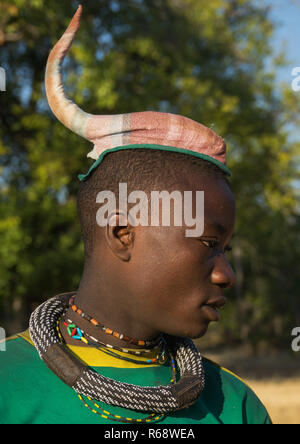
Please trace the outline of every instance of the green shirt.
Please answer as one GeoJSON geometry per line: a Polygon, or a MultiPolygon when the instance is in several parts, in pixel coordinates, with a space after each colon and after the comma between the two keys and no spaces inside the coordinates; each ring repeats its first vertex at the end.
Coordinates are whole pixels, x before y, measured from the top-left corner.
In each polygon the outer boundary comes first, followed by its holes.
{"type": "MultiPolygon", "coordinates": [[[[31,341],[27,331],[6,340],[6,351],[0,352],[0,424],[117,424],[116,422],[98,415],[89,410],[80,400],[74,390],[62,382],[55,374],[51,372],[41,359],[31,341]]],[[[209,360],[203,358],[205,374],[205,389],[193,406],[167,415],[157,424],[270,424],[271,420],[265,408],[253,392],[240,378],[209,360]]],[[[107,377],[120,381],[143,386],[168,384],[172,376],[169,364],[161,365],[138,365],[105,355],[98,350],[71,346],[71,350],[82,360],[96,371],[107,377]]],[[[144,418],[147,414],[113,406],[98,403],[106,411],[112,414],[132,418],[144,418]]]]}

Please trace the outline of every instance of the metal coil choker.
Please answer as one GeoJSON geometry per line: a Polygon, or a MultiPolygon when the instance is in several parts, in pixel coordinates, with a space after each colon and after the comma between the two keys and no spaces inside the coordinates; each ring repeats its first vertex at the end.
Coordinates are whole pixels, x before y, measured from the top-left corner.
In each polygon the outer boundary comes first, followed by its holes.
{"type": "Polygon", "coordinates": [[[99,374],[80,361],[68,348],[62,345],[56,327],[57,322],[69,306],[70,293],[64,293],[48,300],[39,306],[31,315],[29,325],[30,336],[41,358],[49,368],[53,372],[65,383],[76,391],[78,395],[82,395],[107,404],[144,412],[169,413],[186,408],[195,403],[203,390],[205,381],[201,354],[190,339],[165,336],[168,352],[178,366],[180,374],[180,379],[165,386],[161,385],[156,387],[149,386],[143,387],[131,384],[119,382],[99,374]]]}

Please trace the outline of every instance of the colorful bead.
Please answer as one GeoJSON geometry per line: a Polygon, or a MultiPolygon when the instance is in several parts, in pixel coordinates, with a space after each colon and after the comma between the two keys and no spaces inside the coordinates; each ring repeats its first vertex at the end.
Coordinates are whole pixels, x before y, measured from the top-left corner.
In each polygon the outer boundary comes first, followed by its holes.
{"type": "Polygon", "coordinates": [[[130,342],[131,340],[132,339],[127,336],[123,336],[123,340],[127,342],[130,342]]]}
{"type": "Polygon", "coordinates": [[[70,337],[71,335],[72,337],[72,331],[74,328],[75,326],[76,328],[75,324],[71,324],[67,327],[67,331],[70,337]]]}

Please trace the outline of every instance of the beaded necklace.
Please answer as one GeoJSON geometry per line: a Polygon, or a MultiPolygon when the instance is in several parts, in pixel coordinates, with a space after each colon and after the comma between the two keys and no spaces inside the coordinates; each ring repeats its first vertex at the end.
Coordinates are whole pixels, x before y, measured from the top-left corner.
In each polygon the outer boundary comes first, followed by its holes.
{"type": "MultiPolygon", "coordinates": [[[[85,407],[89,409],[92,413],[96,414],[104,419],[109,419],[116,422],[129,423],[144,423],[157,422],[163,419],[165,415],[164,413],[159,414],[153,413],[144,418],[135,418],[125,417],[118,415],[113,414],[104,409],[93,399],[87,395],[86,398],[94,407],[88,404],[88,403],[81,394],[77,393],[78,397],[85,407]]],[[[93,344],[86,340],[84,337],[85,332],[77,327],[71,320],[68,320],[69,324],[64,321],[64,324],[67,328],[68,334],[75,339],[80,340],[89,345],[93,346],[93,344]]],[[[176,381],[176,368],[175,361],[171,353],[169,355],[171,363],[172,373],[172,378],[169,383],[174,384],[176,381]]],[[[61,344],[65,344],[64,340],[59,327],[59,324],[63,317],[57,319],[56,326],[56,330],[61,344]]],[[[136,363],[141,364],[146,363],[139,361],[134,360],[130,360],[127,358],[121,357],[117,354],[113,354],[114,357],[136,363]]],[[[101,351],[108,352],[99,347],[95,347],[101,351]]],[[[153,362],[153,360],[149,360],[145,362],[149,364],[153,362]]]]}
{"type": "Polygon", "coordinates": [[[141,356],[145,353],[153,352],[154,349],[150,350],[137,351],[133,350],[124,349],[119,347],[104,343],[91,336],[86,332],[82,329],[77,326],[72,320],[69,319],[62,322],[67,328],[68,335],[75,340],[81,341],[86,344],[99,350],[109,355],[117,358],[123,360],[138,364],[163,364],[167,361],[166,344],[163,338],[161,339],[162,347],[158,351],[156,358],[148,359],[144,361],[140,361],[129,358],[123,357],[111,351],[114,350],[132,355],[137,355],[141,356]]]}
{"type": "Polygon", "coordinates": [[[73,311],[89,322],[96,327],[99,328],[107,334],[112,336],[120,340],[136,345],[144,347],[152,348],[156,346],[161,340],[161,334],[157,339],[153,341],[143,340],[138,340],[125,335],[105,326],[96,320],[91,316],[85,313],[79,308],[74,303],[76,295],[75,295],[70,298],[69,304],[73,311]]]}
{"type": "Polygon", "coordinates": [[[90,410],[95,414],[96,414],[105,419],[109,419],[118,422],[127,423],[142,423],[157,422],[164,418],[165,414],[160,414],[154,413],[144,418],[136,419],[127,417],[123,417],[119,415],[115,415],[101,408],[93,399],[88,396],[86,398],[93,404],[95,408],[91,407],[83,398],[80,394],[78,394],[78,398],[83,402],[84,406],[90,410]],[[94,409],[96,408],[97,410],[94,409]]]}
{"type": "MultiPolygon", "coordinates": [[[[165,336],[166,341],[173,368],[178,367],[180,374],[180,379],[166,385],[152,386],[140,386],[117,381],[96,372],[73,354],[68,348],[64,346],[61,334],[56,330],[57,320],[61,318],[69,307],[70,293],[56,296],[48,300],[35,309],[30,318],[29,326],[31,338],[40,356],[48,367],[65,383],[76,391],[81,397],[87,396],[98,403],[103,403],[142,412],[152,412],[157,416],[152,416],[153,420],[161,415],[186,408],[195,403],[202,391],[205,383],[204,373],[201,355],[191,340],[184,338],[165,336]]],[[[113,420],[121,420],[115,415],[113,420]]],[[[108,416],[102,411],[101,415],[108,416]]]]}

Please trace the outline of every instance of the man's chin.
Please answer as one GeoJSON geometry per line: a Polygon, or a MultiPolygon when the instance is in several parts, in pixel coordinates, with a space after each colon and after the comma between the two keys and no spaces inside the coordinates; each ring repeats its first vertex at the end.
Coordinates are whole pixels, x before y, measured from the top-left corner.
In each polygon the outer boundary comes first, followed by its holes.
{"type": "Polygon", "coordinates": [[[198,339],[204,336],[207,332],[208,328],[208,324],[206,324],[204,325],[192,332],[191,333],[188,337],[192,339],[198,339]]]}
{"type": "Polygon", "coordinates": [[[172,336],[176,336],[186,338],[194,339],[198,339],[202,337],[206,334],[208,329],[209,323],[205,322],[205,323],[198,324],[194,326],[189,325],[188,327],[184,328],[177,329],[173,331],[172,332],[172,333],[168,332],[164,332],[172,336]]]}

